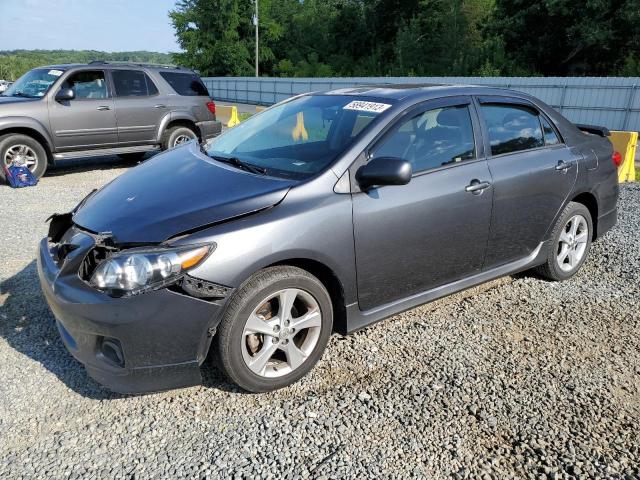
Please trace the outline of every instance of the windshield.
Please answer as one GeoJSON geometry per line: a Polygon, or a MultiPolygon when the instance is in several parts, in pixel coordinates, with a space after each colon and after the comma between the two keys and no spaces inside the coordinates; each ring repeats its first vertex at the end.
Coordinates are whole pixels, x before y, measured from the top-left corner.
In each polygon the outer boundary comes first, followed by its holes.
{"type": "Polygon", "coordinates": [[[362,98],[345,95],[313,95],[303,97],[275,106],[256,116],[228,130],[223,134],[209,141],[204,147],[207,154],[213,157],[234,158],[251,166],[263,169],[270,175],[301,179],[313,175],[325,169],[341,154],[345,151],[379,114],[391,106],[390,103],[382,103],[362,100],[362,98]]]}
{"type": "Polygon", "coordinates": [[[2,94],[5,96],[19,96],[31,98],[39,98],[44,96],[55,81],[62,75],[63,71],[58,69],[35,69],[28,72],[17,80],[17,81],[2,94]]]}

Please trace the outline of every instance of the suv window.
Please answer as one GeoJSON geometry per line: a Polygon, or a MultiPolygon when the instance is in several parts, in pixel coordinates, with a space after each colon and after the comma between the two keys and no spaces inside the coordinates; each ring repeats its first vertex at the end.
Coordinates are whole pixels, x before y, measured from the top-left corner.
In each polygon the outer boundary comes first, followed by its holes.
{"type": "Polygon", "coordinates": [[[81,71],[69,76],[64,83],[65,88],[69,88],[73,90],[75,94],[75,99],[105,99],[109,97],[105,79],[105,75],[103,71],[81,71]]]}
{"type": "Polygon", "coordinates": [[[209,96],[208,91],[198,76],[192,73],[164,72],[159,72],[163,79],[169,83],[176,93],[182,96],[209,96]]]}
{"type": "Polygon", "coordinates": [[[530,108],[511,105],[482,105],[481,110],[487,125],[492,155],[498,155],[541,147],[545,145],[539,115],[530,108]]]}
{"type": "Polygon", "coordinates": [[[143,71],[129,70],[113,70],[112,75],[116,97],[141,97],[154,95],[159,92],[149,77],[143,71]]]}
{"type": "Polygon", "coordinates": [[[475,144],[471,118],[468,106],[454,106],[423,111],[396,125],[391,132],[374,150],[373,157],[396,157],[409,161],[412,165],[414,172],[419,172],[475,158],[475,144]]]}

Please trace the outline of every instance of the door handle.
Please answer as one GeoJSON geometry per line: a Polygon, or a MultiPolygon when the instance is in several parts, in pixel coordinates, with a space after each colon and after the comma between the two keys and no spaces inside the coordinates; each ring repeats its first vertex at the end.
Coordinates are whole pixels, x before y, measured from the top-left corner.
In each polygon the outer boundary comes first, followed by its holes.
{"type": "Polygon", "coordinates": [[[482,191],[490,187],[492,183],[488,182],[482,182],[476,179],[475,179],[471,181],[469,185],[465,187],[465,191],[471,193],[478,194],[482,193],[482,191]]]}
{"type": "Polygon", "coordinates": [[[572,163],[570,162],[566,162],[562,160],[559,160],[555,168],[558,171],[565,171],[572,167],[572,163]]]}
{"type": "Polygon", "coordinates": [[[97,107],[97,110],[100,111],[105,111],[110,110],[110,107],[108,106],[101,106],[97,107]]]}
{"type": "Polygon", "coordinates": [[[154,105],[154,109],[155,108],[157,109],[166,108],[166,105],[162,104],[158,104],[154,105]]]}

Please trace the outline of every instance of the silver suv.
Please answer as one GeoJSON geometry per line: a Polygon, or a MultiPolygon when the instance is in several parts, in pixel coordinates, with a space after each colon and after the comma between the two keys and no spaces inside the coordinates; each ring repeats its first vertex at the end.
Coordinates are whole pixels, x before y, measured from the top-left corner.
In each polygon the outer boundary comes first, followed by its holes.
{"type": "Polygon", "coordinates": [[[140,159],[147,151],[164,150],[194,139],[204,141],[220,133],[221,125],[215,118],[215,105],[203,83],[195,72],[184,67],[143,64],[113,63],[95,61],[88,64],[59,65],[36,68],[25,74],[0,96],[0,159],[5,165],[16,164],[27,166],[36,177],[41,177],[48,166],[61,159],[106,155],[116,155],[133,160],[140,159]]]}

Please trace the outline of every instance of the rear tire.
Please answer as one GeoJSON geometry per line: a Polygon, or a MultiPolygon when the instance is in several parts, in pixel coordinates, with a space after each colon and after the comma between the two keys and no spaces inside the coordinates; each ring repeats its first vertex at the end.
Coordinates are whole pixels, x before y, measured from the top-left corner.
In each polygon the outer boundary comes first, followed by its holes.
{"type": "Polygon", "coordinates": [[[186,143],[192,140],[197,140],[198,136],[196,132],[187,126],[179,125],[177,126],[171,127],[166,130],[163,136],[162,143],[162,149],[167,150],[175,147],[183,143],[186,143]]]}
{"type": "Polygon", "coordinates": [[[570,202],[565,208],[555,224],[548,248],[546,263],[534,269],[537,274],[551,281],[561,281],[569,279],[577,273],[587,259],[591,244],[593,233],[593,222],[589,211],[582,203],[570,202]]]}
{"type": "Polygon", "coordinates": [[[0,179],[5,182],[6,180],[3,166],[10,166],[14,161],[27,167],[38,180],[46,173],[48,159],[46,151],[42,145],[36,140],[29,136],[21,134],[8,134],[0,137],[0,168],[0,179]]]}
{"type": "Polygon", "coordinates": [[[292,384],[309,372],[321,357],[332,332],[333,319],[331,299],[323,284],[315,277],[304,270],[290,266],[279,266],[265,269],[256,273],[238,289],[230,300],[218,329],[214,345],[220,366],[227,377],[242,388],[251,392],[263,392],[275,390],[292,384]]]}

